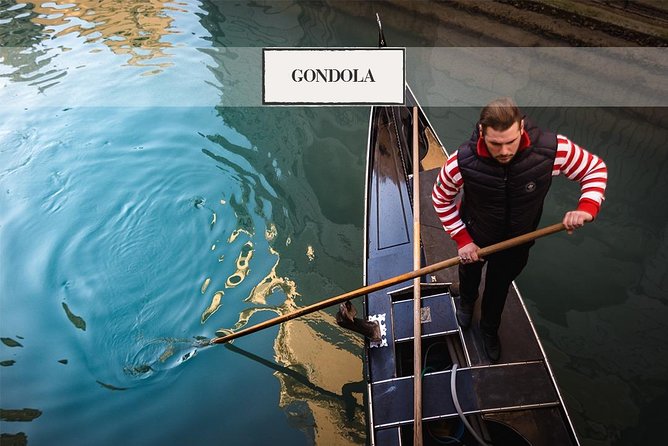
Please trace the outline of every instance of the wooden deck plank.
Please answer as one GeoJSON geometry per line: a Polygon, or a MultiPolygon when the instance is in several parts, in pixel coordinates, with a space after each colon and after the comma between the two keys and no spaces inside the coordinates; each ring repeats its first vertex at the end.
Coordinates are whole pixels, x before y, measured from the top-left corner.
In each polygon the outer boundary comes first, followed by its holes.
{"type": "MultiPolygon", "coordinates": [[[[552,386],[550,376],[542,362],[507,364],[496,366],[458,369],[456,379],[456,387],[460,405],[464,413],[478,413],[484,411],[494,411],[512,408],[516,409],[520,406],[558,405],[558,398],[552,386]]],[[[404,377],[373,384],[372,389],[374,409],[374,427],[412,423],[412,406],[413,386],[412,377],[404,377]],[[402,400],[405,404],[392,404],[402,400]]],[[[423,379],[423,417],[428,418],[446,418],[458,416],[450,392],[451,370],[425,375],[423,379]]]]}
{"type": "Polygon", "coordinates": [[[523,410],[491,413],[484,416],[485,420],[497,422],[507,426],[511,426],[522,433],[532,446],[543,446],[566,445],[571,444],[572,441],[568,431],[562,421],[562,416],[558,407],[547,407],[539,409],[523,410]]]}
{"type": "MultiPolygon", "coordinates": [[[[423,311],[427,307],[431,317],[429,322],[422,321],[422,331],[423,335],[431,335],[448,331],[458,330],[458,326],[456,321],[449,294],[441,294],[422,298],[422,305],[423,311]]],[[[395,324],[394,335],[395,339],[405,339],[413,337],[413,301],[409,300],[394,303],[393,314],[393,320],[395,324]]]]}

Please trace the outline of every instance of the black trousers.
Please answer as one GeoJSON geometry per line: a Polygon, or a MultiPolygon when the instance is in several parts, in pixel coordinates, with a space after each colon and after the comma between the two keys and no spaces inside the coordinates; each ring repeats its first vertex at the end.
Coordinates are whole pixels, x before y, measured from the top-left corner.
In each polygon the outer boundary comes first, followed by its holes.
{"type": "Polygon", "coordinates": [[[485,261],[459,265],[460,294],[462,305],[468,305],[472,307],[478,296],[483,266],[487,263],[487,268],[481,307],[481,329],[488,334],[496,334],[499,328],[502,314],[509,288],[512,282],[521,272],[527,264],[530,249],[533,243],[522,245],[487,256],[485,261]]]}

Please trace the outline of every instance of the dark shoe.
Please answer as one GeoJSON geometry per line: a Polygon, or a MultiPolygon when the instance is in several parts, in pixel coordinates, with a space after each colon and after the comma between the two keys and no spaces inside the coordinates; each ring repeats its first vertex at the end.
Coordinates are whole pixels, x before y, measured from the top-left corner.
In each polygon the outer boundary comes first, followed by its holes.
{"type": "Polygon", "coordinates": [[[456,312],[456,316],[459,326],[463,329],[467,329],[470,327],[473,313],[474,305],[473,303],[469,303],[460,299],[460,303],[459,307],[456,312]]]}
{"type": "Polygon", "coordinates": [[[489,334],[483,331],[482,330],[483,345],[485,353],[491,362],[496,362],[500,359],[501,347],[500,340],[498,334],[489,334]]]}

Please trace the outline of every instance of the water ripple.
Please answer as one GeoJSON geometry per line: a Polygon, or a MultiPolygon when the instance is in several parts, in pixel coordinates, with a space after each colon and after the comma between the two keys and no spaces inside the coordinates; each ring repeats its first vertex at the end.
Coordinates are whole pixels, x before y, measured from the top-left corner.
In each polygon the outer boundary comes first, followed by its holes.
{"type": "MultiPolygon", "coordinates": [[[[233,327],[251,303],[245,301],[257,284],[271,273],[278,259],[270,250],[270,219],[275,192],[240,151],[236,154],[188,129],[189,120],[204,122],[212,116],[208,114],[184,120],[181,111],[168,109],[143,109],[117,116],[112,109],[60,111],[58,140],[28,131],[4,133],[4,138],[16,148],[0,180],[1,185],[12,192],[7,196],[10,212],[4,215],[3,234],[26,233],[30,237],[8,237],[5,253],[12,253],[12,264],[18,274],[9,281],[13,289],[20,289],[18,283],[30,284],[21,291],[39,297],[44,309],[52,311],[68,338],[67,347],[80,351],[92,376],[103,384],[128,389],[144,378],[171,380],[179,374],[167,372],[197,355],[197,336],[211,336],[221,326],[233,327]],[[101,121],[124,131],[99,133],[98,126],[86,124],[101,121]],[[152,130],[139,130],[147,120],[163,123],[152,130]],[[19,195],[33,212],[17,212],[19,195]],[[202,153],[202,148],[219,153],[214,159],[202,153]],[[209,277],[207,288],[201,284],[209,277]]],[[[228,146],[242,147],[248,143],[231,130],[222,129],[214,115],[214,120],[228,146]]],[[[43,118],[53,111],[45,110],[43,118]]]]}

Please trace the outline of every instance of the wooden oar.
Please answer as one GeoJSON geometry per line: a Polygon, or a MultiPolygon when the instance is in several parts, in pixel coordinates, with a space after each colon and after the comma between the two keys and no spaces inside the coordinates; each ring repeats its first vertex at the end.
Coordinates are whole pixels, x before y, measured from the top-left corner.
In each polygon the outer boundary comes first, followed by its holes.
{"type": "MultiPolygon", "coordinates": [[[[208,344],[222,344],[232,340],[314,312],[381,289],[428,274],[460,264],[460,257],[453,257],[413,271],[409,272],[335,296],[311,305],[303,307],[295,311],[269,320],[227,335],[211,339],[208,344]]],[[[488,255],[526,243],[539,238],[559,232],[566,229],[561,222],[532,232],[479,249],[478,256],[483,258],[488,255]]]]}
{"type": "MultiPolygon", "coordinates": [[[[423,442],[422,431],[422,364],[421,309],[421,292],[420,277],[415,277],[413,285],[413,332],[414,338],[413,347],[414,357],[413,361],[414,365],[413,381],[414,385],[414,409],[413,413],[414,417],[413,427],[414,437],[413,446],[422,446],[423,442]]],[[[412,184],[413,194],[413,208],[419,210],[420,206],[419,181],[419,167],[418,112],[418,106],[413,106],[413,150],[412,154],[413,164],[413,180],[412,184]]],[[[420,212],[413,212],[413,270],[419,270],[421,266],[420,212]]]]}

